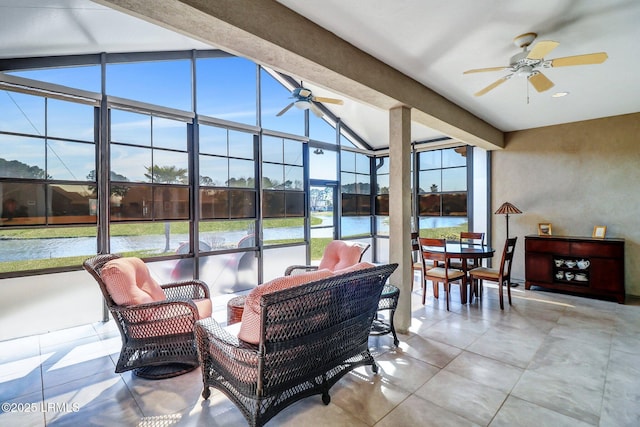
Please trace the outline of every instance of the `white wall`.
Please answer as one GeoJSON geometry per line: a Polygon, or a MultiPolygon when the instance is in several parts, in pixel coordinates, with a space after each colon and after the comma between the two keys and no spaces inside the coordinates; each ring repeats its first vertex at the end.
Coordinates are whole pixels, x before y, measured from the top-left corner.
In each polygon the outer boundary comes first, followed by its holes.
{"type": "Polygon", "coordinates": [[[96,282],[85,270],[79,271],[42,275],[4,279],[0,279],[0,341],[24,336],[40,334],[52,331],[95,322],[102,320],[103,297],[96,282]]]}

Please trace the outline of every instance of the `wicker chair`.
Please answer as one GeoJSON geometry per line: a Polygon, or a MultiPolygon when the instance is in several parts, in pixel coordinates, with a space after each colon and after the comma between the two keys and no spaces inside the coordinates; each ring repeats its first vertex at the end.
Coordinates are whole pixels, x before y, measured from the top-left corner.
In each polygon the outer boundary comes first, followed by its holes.
{"type": "Polygon", "coordinates": [[[251,426],[262,426],[282,410],[300,399],[321,393],[324,404],[330,403],[329,389],[343,376],[358,366],[371,365],[374,373],[379,370],[368,348],[368,336],[385,282],[398,264],[388,264],[328,277],[308,283],[262,295],[260,299],[260,336],[258,345],[246,343],[226,331],[212,318],[197,321],[195,327],[202,367],[204,388],[202,395],[205,400],[210,396],[210,386],[219,389],[238,407],[251,426]]]}
{"type": "Polygon", "coordinates": [[[167,378],[183,374],[197,368],[199,364],[193,326],[200,316],[196,302],[203,307],[208,307],[209,314],[202,314],[210,317],[210,308],[209,289],[203,282],[196,280],[188,280],[159,286],[166,297],[166,300],[130,305],[118,305],[113,299],[103,278],[103,268],[107,262],[120,258],[118,255],[106,254],[95,256],[84,261],[83,266],[97,281],[104,297],[105,303],[117,324],[122,338],[122,347],[115,371],[117,373],[133,370],[136,375],[148,379],[158,379],[167,378]]]}
{"type": "Polygon", "coordinates": [[[361,262],[363,256],[370,246],[369,244],[351,241],[333,240],[326,247],[319,265],[293,265],[288,267],[285,271],[285,275],[290,275],[320,269],[328,269],[333,271],[351,266],[361,262]]]}

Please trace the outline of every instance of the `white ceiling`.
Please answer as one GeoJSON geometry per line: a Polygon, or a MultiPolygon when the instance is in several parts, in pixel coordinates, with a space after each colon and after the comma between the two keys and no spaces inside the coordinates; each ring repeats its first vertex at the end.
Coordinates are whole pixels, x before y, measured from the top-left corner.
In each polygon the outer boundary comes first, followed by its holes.
{"type": "MultiPolygon", "coordinates": [[[[279,2],[416,80],[501,130],[510,131],[636,112],[640,111],[640,84],[636,76],[640,65],[640,0],[499,0],[487,1],[451,0],[348,0],[279,0],[279,2]],[[546,59],[605,51],[610,58],[602,64],[548,69],[543,73],[556,84],[550,91],[541,93],[529,88],[525,79],[513,78],[482,97],[473,97],[474,93],[508,73],[502,71],[462,75],[468,69],[508,65],[509,57],[520,51],[512,42],[513,37],[526,32],[537,32],[540,40],[555,40],[561,44],[546,59]],[[565,98],[552,98],[551,94],[561,91],[570,92],[565,98]]],[[[109,52],[127,52],[216,48],[86,0],[0,0],[0,58],[7,58],[109,52]]],[[[388,133],[386,112],[362,105],[346,98],[343,107],[328,106],[354,129],[377,147],[385,147],[388,133]]],[[[412,129],[414,140],[430,139],[441,135],[415,123],[412,129]]],[[[341,96],[306,83],[320,96],[341,96]]]]}
{"type": "Polygon", "coordinates": [[[401,1],[373,0],[277,0],[282,4],[423,84],[503,131],[511,131],[635,112],[640,111],[640,84],[636,71],[640,65],[640,0],[504,0],[482,1],[456,0],[405,0],[401,1]],[[527,32],[537,32],[538,40],[553,40],[561,43],[546,59],[605,51],[610,58],[602,64],[549,69],[543,73],[556,84],[548,91],[540,93],[530,88],[527,102],[527,80],[514,77],[484,96],[474,97],[474,93],[507,74],[501,71],[463,75],[464,70],[509,65],[509,57],[521,51],[512,43],[513,37],[527,32]],[[570,92],[567,97],[552,99],[551,94],[560,91],[570,92]]]}

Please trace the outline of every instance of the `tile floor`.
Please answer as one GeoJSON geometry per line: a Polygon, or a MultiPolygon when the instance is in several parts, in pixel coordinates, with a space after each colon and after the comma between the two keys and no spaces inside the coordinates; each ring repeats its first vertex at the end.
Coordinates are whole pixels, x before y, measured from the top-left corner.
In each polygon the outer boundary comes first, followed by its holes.
{"type": "MultiPolygon", "coordinates": [[[[429,297],[425,306],[421,306],[419,291],[412,293],[413,320],[409,335],[400,335],[400,347],[395,349],[389,336],[370,338],[371,349],[381,369],[379,375],[373,375],[369,367],[360,368],[343,378],[331,389],[331,405],[323,406],[319,395],[305,399],[289,407],[270,421],[267,426],[590,426],[640,426],[640,304],[632,301],[626,305],[536,290],[525,291],[522,286],[513,289],[514,305],[500,312],[497,300],[497,289],[487,284],[482,302],[461,306],[456,288],[452,292],[452,310],[447,312],[443,302],[429,297]]],[[[38,336],[0,342],[0,401],[4,404],[0,416],[0,426],[239,426],[247,425],[240,413],[223,394],[214,390],[208,402],[202,400],[200,369],[173,379],[153,381],[137,378],[130,373],[114,374],[114,360],[120,348],[120,337],[112,322],[88,325],[38,336]]],[[[224,304],[219,304],[215,318],[225,321],[224,304]]]]}

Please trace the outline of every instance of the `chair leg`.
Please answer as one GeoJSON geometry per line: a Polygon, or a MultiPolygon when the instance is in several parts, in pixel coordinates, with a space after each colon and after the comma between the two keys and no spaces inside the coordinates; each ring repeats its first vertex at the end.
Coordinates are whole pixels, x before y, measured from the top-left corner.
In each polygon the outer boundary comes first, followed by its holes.
{"type": "Polygon", "coordinates": [[[510,280],[507,280],[507,287],[508,301],[509,305],[512,305],[511,294],[510,289],[511,285],[510,284],[510,280]]]}
{"type": "Polygon", "coordinates": [[[498,284],[499,295],[500,305],[501,310],[504,310],[503,293],[503,284],[504,283],[500,282],[498,284]]]}
{"type": "Polygon", "coordinates": [[[444,282],[444,288],[446,296],[446,307],[447,311],[450,311],[449,303],[450,297],[450,285],[448,282],[444,282]]]}
{"type": "Polygon", "coordinates": [[[426,277],[422,282],[422,304],[425,305],[426,299],[426,294],[427,282],[426,277]]]}
{"type": "MultiPolygon", "coordinates": [[[[467,286],[468,284],[465,278],[461,278],[459,286],[460,292],[460,300],[462,305],[467,304],[468,300],[467,286]]],[[[450,284],[450,288],[451,290],[451,286],[450,284]]]]}
{"type": "Polygon", "coordinates": [[[439,297],[439,282],[435,281],[432,281],[434,298],[438,299],[439,297]]]}
{"type": "Polygon", "coordinates": [[[469,304],[473,303],[474,295],[476,291],[475,287],[476,287],[475,279],[474,278],[470,278],[469,281],[469,304]]]}

